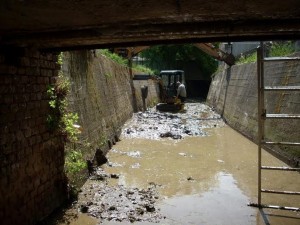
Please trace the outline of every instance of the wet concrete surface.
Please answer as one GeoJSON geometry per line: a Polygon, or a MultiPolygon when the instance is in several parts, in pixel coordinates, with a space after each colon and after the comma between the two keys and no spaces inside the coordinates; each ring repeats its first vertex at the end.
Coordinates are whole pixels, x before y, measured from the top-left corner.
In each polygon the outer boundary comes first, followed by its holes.
{"type": "MultiPolygon", "coordinates": [[[[300,224],[300,212],[295,212],[265,209],[261,210],[247,206],[247,202],[257,202],[257,146],[224,124],[218,115],[206,106],[199,103],[186,103],[186,113],[171,114],[154,112],[138,113],[125,125],[121,139],[107,155],[109,162],[97,170],[94,176],[89,179],[83,187],[78,200],[70,210],[78,216],[68,224],[77,224],[80,219],[82,224],[144,224],[180,224],[227,225],[254,224],[258,225],[269,224],[288,224],[292,225],[300,224]],[[179,139],[172,137],[161,137],[161,133],[170,132],[175,135],[182,135],[179,139]]],[[[291,172],[280,173],[269,171],[263,173],[262,188],[299,191],[300,184],[299,173],[291,172]]],[[[300,207],[300,198],[296,196],[287,196],[263,194],[263,203],[267,204],[300,207]]],[[[268,153],[263,151],[263,160],[266,165],[279,166],[286,166],[285,164],[268,153]]]]}

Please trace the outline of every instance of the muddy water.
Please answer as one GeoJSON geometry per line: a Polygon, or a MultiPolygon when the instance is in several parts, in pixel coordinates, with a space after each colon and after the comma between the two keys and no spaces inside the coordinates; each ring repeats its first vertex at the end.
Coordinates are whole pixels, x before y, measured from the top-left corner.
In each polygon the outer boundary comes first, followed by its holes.
{"type": "MultiPolygon", "coordinates": [[[[101,167],[109,174],[119,174],[119,179],[106,179],[107,185],[113,187],[120,185],[129,189],[136,188],[146,189],[151,184],[156,186],[159,197],[155,204],[156,211],[163,215],[158,224],[167,224],[239,225],[243,224],[256,225],[270,224],[283,225],[288,224],[292,225],[300,224],[300,212],[291,212],[267,209],[260,211],[258,209],[247,206],[247,202],[257,202],[257,146],[221,122],[218,117],[213,111],[202,105],[199,110],[195,104],[187,112],[179,116],[156,114],[137,114],[135,118],[126,125],[123,132],[122,141],[118,142],[108,154],[109,163],[101,167]],[[172,131],[177,137],[160,138],[158,134],[172,131]]],[[[299,174],[294,172],[279,172],[263,172],[263,188],[299,191],[300,185],[299,174]]],[[[287,196],[263,194],[263,203],[268,204],[300,207],[300,198],[295,196],[287,196]]],[[[115,222],[95,219],[79,212],[77,219],[72,220],[70,224],[124,224],[132,224],[129,222],[115,222]]],[[[88,180],[79,198],[88,201],[93,195],[93,189],[98,181],[88,180]]],[[[285,164],[266,152],[262,152],[265,165],[280,166],[286,166],[285,164]]],[[[136,222],[133,224],[157,224],[149,222],[136,222]]]]}
{"type": "MultiPolygon", "coordinates": [[[[258,210],[247,206],[247,202],[257,202],[257,146],[230,128],[226,126],[225,127],[207,130],[210,136],[202,137],[190,137],[180,141],[168,140],[159,141],[140,139],[126,139],[119,142],[109,154],[109,160],[119,166],[106,168],[108,172],[121,174],[119,184],[135,187],[146,187],[149,182],[154,182],[160,186],[159,191],[163,198],[160,204],[161,211],[168,219],[164,224],[266,224],[258,210]]],[[[285,172],[283,177],[271,172],[263,174],[263,187],[271,189],[279,188],[283,190],[299,190],[300,185],[299,174],[291,172],[285,172]]],[[[267,218],[271,224],[300,224],[300,213],[274,210],[264,210],[267,218]]],[[[300,197],[290,196],[269,195],[263,194],[263,202],[268,204],[293,206],[300,207],[300,197]]],[[[279,166],[286,165],[264,151],[263,158],[267,165],[279,166]]]]}

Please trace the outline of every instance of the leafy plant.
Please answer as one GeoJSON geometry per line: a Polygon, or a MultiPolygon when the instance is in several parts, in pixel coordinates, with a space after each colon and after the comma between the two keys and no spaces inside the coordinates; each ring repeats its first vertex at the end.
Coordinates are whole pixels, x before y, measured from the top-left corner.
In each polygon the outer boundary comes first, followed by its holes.
{"type": "Polygon", "coordinates": [[[270,50],[269,56],[271,57],[282,56],[286,56],[292,54],[294,52],[294,48],[292,42],[290,41],[286,41],[288,42],[273,42],[273,43],[270,50]]]}
{"type": "Polygon", "coordinates": [[[75,125],[78,120],[78,114],[68,111],[68,103],[66,100],[66,96],[69,92],[70,82],[64,77],[62,73],[60,73],[57,81],[56,85],[52,85],[48,87],[47,92],[49,99],[50,113],[47,117],[48,128],[53,131],[58,129],[62,134],[66,136],[68,141],[74,142],[77,141],[77,137],[80,131],[75,125]]]}
{"type": "Polygon", "coordinates": [[[79,187],[83,185],[83,184],[86,179],[86,173],[84,172],[87,167],[87,164],[84,158],[83,153],[81,150],[69,149],[67,148],[65,158],[65,162],[64,169],[69,181],[69,193],[71,198],[76,198],[77,195],[80,189],[79,187]]]}
{"type": "Polygon", "coordinates": [[[58,62],[56,62],[60,65],[64,64],[63,63],[63,52],[60,52],[59,56],[58,54],[58,62]]]}
{"type": "Polygon", "coordinates": [[[155,73],[154,71],[147,67],[143,65],[135,65],[134,63],[133,68],[134,69],[138,71],[143,72],[150,75],[154,75],[155,73]]]}
{"type": "Polygon", "coordinates": [[[69,141],[74,142],[78,140],[78,134],[80,134],[80,130],[78,128],[77,129],[75,124],[76,124],[79,118],[77,113],[67,112],[69,113],[64,113],[62,117],[63,129],[63,133],[64,131],[67,137],[68,137],[69,141]]]}
{"type": "Polygon", "coordinates": [[[155,98],[150,102],[149,107],[155,107],[153,106],[157,105],[158,101],[158,100],[159,99],[155,98]]]}
{"type": "Polygon", "coordinates": [[[65,160],[65,164],[66,172],[71,174],[75,174],[81,171],[87,167],[86,161],[83,159],[83,155],[81,151],[77,150],[73,150],[71,151],[67,151],[66,157],[65,160]]]}
{"type": "Polygon", "coordinates": [[[242,55],[236,62],[236,64],[241,64],[252,63],[257,61],[257,53],[255,52],[249,55],[245,55],[247,56],[242,55]]]}
{"type": "MultiPolygon", "coordinates": [[[[269,48],[269,57],[275,57],[286,56],[292,54],[294,51],[293,43],[291,41],[287,41],[285,42],[273,42],[271,46],[267,48],[269,48]]],[[[257,60],[257,53],[255,52],[253,53],[245,56],[243,55],[241,56],[236,63],[237,64],[242,64],[256,62],[257,60]]]]}
{"type": "Polygon", "coordinates": [[[103,75],[107,78],[111,78],[113,75],[110,73],[106,73],[103,75]]]}
{"type": "Polygon", "coordinates": [[[117,54],[111,52],[107,49],[100,49],[102,50],[98,50],[96,51],[103,55],[111,59],[119,64],[126,66],[127,66],[127,60],[123,58],[117,54]]]}

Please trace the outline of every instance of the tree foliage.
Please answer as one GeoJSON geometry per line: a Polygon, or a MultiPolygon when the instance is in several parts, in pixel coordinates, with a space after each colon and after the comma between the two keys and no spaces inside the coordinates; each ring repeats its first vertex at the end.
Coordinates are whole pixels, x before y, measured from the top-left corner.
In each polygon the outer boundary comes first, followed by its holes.
{"type": "Polygon", "coordinates": [[[144,50],[140,55],[146,59],[145,64],[157,73],[161,70],[177,69],[181,69],[183,63],[190,61],[194,61],[198,64],[200,69],[205,76],[209,76],[215,72],[218,65],[217,61],[193,45],[191,44],[186,44],[182,45],[164,45],[154,46],[148,49],[144,50]]]}

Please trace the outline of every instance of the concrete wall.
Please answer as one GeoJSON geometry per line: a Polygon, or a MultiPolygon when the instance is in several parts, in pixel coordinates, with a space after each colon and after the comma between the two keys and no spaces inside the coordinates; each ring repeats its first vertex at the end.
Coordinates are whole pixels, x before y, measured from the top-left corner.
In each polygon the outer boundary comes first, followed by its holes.
{"type": "Polygon", "coordinates": [[[80,137],[80,142],[84,141],[90,143],[90,152],[86,152],[86,158],[93,158],[96,148],[100,148],[105,153],[116,140],[120,133],[122,125],[131,117],[136,108],[142,110],[142,103],[140,85],[148,85],[149,91],[147,102],[149,104],[158,98],[158,88],[153,80],[144,81],[132,81],[128,68],[118,64],[106,57],[99,54],[95,54],[89,51],[73,51],[75,52],[64,53],[64,60],[63,71],[66,77],[70,78],[71,86],[71,93],[69,97],[69,101],[73,112],[79,113],[79,124],[82,128],[82,133],[80,137]],[[103,139],[106,142],[104,146],[102,145],[103,139]]]}
{"type": "Polygon", "coordinates": [[[148,95],[146,99],[146,107],[152,107],[159,102],[159,87],[157,81],[152,79],[147,79],[149,80],[135,80],[133,81],[136,95],[137,103],[137,107],[138,111],[142,111],[143,109],[142,101],[141,86],[148,86],[148,95]]]}
{"type": "Polygon", "coordinates": [[[2,225],[21,224],[33,224],[43,218],[50,213],[64,201],[66,197],[66,181],[64,175],[64,146],[63,141],[58,133],[49,131],[46,121],[47,117],[50,113],[49,100],[47,93],[48,86],[55,83],[59,68],[56,63],[57,59],[57,55],[47,54],[41,54],[37,51],[26,49],[11,49],[2,49],[0,52],[0,220],[2,225]]]}
{"type": "MultiPolygon", "coordinates": [[[[245,135],[256,141],[257,137],[257,69],[256,62],[249,64],[239,65],[219,71],[215,74],[211,85],[207,99],[207,103],[221,113],[228,124],[245,135]]],[[[265,85],[279,85],[300,85],[300,62],[270,62],[265,64],[265,85]]],[[[300,97],[299,92],[280,92],[267,93],[265,96],[267,113],[300,113],[300,97]]],[[[273,120],[267,121],[265,127],[266,138],[273,141],[290,141],[299,142],[300,120],[278,120],[273,120]]],[[[286,157],[292,163],[299,163],[299,147],[282,147],[281,149],[277,148],[272,149],[277,152],[282,156],[286,157]]]]}

